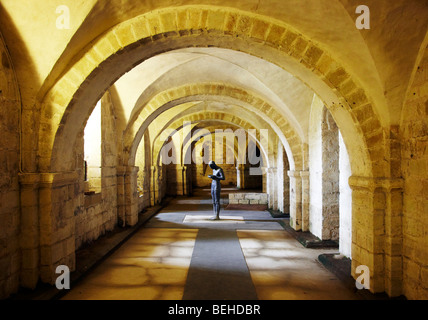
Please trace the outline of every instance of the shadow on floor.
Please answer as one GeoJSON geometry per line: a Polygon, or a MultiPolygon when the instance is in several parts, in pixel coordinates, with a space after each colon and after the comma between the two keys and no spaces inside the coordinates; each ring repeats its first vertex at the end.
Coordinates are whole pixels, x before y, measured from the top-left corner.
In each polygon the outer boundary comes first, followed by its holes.
{"type": "Polygon", "coordinates": [[[321,254],[318,259],[327,269],[335,275],[351,290],[352,290],[364,300],[408,300],[403,296],[393,298],[389,298],[386,293],[374,294],[366,290],[358,290],[356,287],[356,281],[352,278],[351,273],[351,268],[352,262],[350,258],[344,257],[339,257],[335,254],[321,254]]]}

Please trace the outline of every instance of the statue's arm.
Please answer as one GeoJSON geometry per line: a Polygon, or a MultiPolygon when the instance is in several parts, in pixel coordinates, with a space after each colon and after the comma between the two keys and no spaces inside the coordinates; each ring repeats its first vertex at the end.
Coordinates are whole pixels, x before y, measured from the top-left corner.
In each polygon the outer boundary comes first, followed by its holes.
{"type": "Polygon", "coordinates": [[[216,173],[215,175],[208,175],[208,177],[214,180],[225,180],[225,178],[224,173],[222,169],[219,169],[216,173]]]}
{"type": "Polygon", "coordinates": [[[221,168],[217,174],[218,181],[219,180],[225,180],[225,178],[224,173],[222,169],[221,168]]]}

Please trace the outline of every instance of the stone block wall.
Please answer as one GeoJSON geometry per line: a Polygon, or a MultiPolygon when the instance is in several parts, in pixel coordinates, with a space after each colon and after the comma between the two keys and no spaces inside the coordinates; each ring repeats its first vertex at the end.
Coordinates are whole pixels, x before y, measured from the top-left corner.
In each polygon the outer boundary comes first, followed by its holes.
{"type": "MultiPolygon", "coordinates": [[[[19,244],[20,224],[21,219],[20,208],[19,182],[18,180],[20,149],[19,132],[20,102],[16,80],[14,76],[13,66],[1,34],[0,35],[0,128],[2,137],[0,140],[0,299],[6,297],[17,290],[19,283],[21,260],[19,244]]],[[[33,221],[27,219],[25,224],[20,225],[26,230],[33,228],[33,221]]],[[[33,246],[29,242],[28,246],[33,246]]]]}
{"type": "Polygon", "coordinates": [[[67,265],[73,272],[75,268],[75,216],[79,214],[82,209],[83,201],[83,183],[79,178],[81,170],[76,172],[63,173],[53,174],[55,173],[42,174],[40,179],[39,200],[40,252],[40,276],[43,282],[50,283],[54,283],[55,279],[55,268],[59,265],[67,265]]]}
{"type": "Polygon", "coordinates": [[[141,212],[146,208],[150,206],[150,192],[151,166],[150,157],[151,159],[150,137],[148,132],[146,132],[141,140],[140,144],[138,147],[135,161],[135,165],[139,167],[137,181],[138,195],[139,193],[138,204],[138,211],[141,212]]]}
{"type": "Polygon", "coordinates": [[[167,166],[166,173],[167,184],[166,185],[166,194],[171,196],[182,195],[186,195],[187,185],[189,184],[187,168],[186,166],[176,165],[171,164],[167,166]]]}
{"type": "Polygon", "coordinates": [[[280,142],[278,145],[277,169],[278,185],[277,193],[278,205],[278,210],[283,213],[289,213],[289,178],[287,172],[289,169],[289,165],[287,157],[284,148],[280,142]]]}
{"type": "Polygon", "coordinates": [[[75,231],[76,251],[84,244],[95,240],[109,231],[113,230],[118,223],[117,210],[117,201],[116,168],[103,168],[103,183],[101,192],[99,193],[84,196],[84,206],[81,211],[76,217],[75,223],[76,225],[75,231]]]}
{"type": "Polygon", "coordinates": [[[287,173],[289,177],[290,185],[290,226],[297,231],[302,231],[302,215],[303,199],[302,177],[301,172],[297,171],[288,171],[287,173]]]}
{"type": "Polygon", "coordinates": [[[309,143],[310,195],[310,209],[309,230],[315,235],[323,240],[339,240],[339,142],[339,131],[335,122],[330,113],[319,98],[315,98],[312,106],[311,115],[311,124],[309,134],[309,143]]]}
{"type": "MultiPolygon", "coordinates": [[[[212,174],[212,169],[210,169],[208,165],[200,164],[202,165],[198,165],[192,164],[192,182],[193,186],[198,187],[207,187],[211,185],[211,180],[208,175],[212,174]]],[[[229,164],[218,164],[223,170],[226,178],[224,181],[220,181],[223,187],[229,186],[236,187],[237,183],[237,173],[235,165],[229,164]]]]}
{"type": "Polygon", "coordinates": [[[250,204],[259,205],[259,204],[266,205],[268,204],[268,195],[265,193],[230,193],[229,196],[229,204],[241,204],[246,205],[250,204]]]}
{"type": "Polygon", "coordinates": [[[340,253],[352,259],[352,254],[351,250],[352,244],[352,192],[348,182],[351,175],[351,169],[349,160],[349,156],[347,152],[346,147],[340,133],[339,134],[339,146],[340,150],[339,165],[339,170],[340,174],[339,181],[340,194],[339,199],[339,207],[340,205],[339,214],[340,214],[339,221],[340,225],[339,232],[339,249],[340,253]]]}
{"type": "Polygon", "coordinates": [[[161,203],[162,199],[167,195],[167,166],[162,165],[162,166],[151,166],[150,189],[150,201],[152,206],[161,203]]]}
{"type": "Polygon", "coordinates": [[[322,121],[324,104],[319,98],[315,97],[312,106],[311,110],[309,136],[309,160],[310,182],[310,206],[309,210],[310,212],[309,231],[321,239],[322,237],[322,211],[323,207],[322,186],[323,179],[322,156],[323,152],[321,134],[322,130],[321,125],[322,121]]]}
{"type": "Polygon", "coordinates": [[[403,109],[404,114],[401,126],[402,154],[402,170],[404,181],[403,209],[403,293],[409,298],[428,299],[428,178],[428,48],[427,48],[417,68],[413,84],[408,93],[408,97],[403,109]]]}
{"type": "Polygon", "coordinates": [[[146,208],[150,206],[150,169],[148,168],[140,167],[138,174],[138,183],[137,181],[138,186],[137,186],[139,194],[139,198],[138,202],[139,212],[143,211],[146,208]]]}
{"type": "MultiPolygon", "coordinates": [[[[84,244],[95,240],[109,231],[113,230],[118,223],[117,198],[117,164],[116,127],[114,114],[109,95],[109,92],[101,99],[101,167],[99,170],[99,181],[97,183],[98,187],[95,194],[85,195],[84,196],[80,210],[75,213],[75,248],[78,249],[84,244]]],[[[80,141],[80,153],[84,142],[80,141]]],[[[83,158],[82,154],[79,158],[83,158]]]]}
{"type": "Polygon", "coordinates": [[[321,129],[322,149],[322,222],[322,240],[339,240],[339,132],[336,124],[330,113],[327,109],[324,109],[324,114],[321,129]]]}

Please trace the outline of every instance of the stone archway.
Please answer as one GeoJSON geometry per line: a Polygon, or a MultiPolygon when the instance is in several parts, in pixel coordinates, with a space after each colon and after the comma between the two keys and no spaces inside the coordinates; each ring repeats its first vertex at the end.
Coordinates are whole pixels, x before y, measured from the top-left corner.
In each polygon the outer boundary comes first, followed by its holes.
{"type": "MultiPolygon", "coordinates": [[[[228,48],[241,47],[253,55],[262,56],[242,43],[243,39],[264,43],[265,55],[281,66],[287,59],[288,67],[299,68],[298,76],[306,75],[305,80],[314,88],[322,86],[323,90],[315,90],[326,103],[339,125],[344,127],[344,137],[346,141],[354,139],[360,140],[358,151],[350,147],[350,154],[365,154],[366,161],[353,162],[353,173],[364,176],[371,176],[371,163],[378,163],[382,151],[377,142],[371,146],[375,139],[369,139],[376,133],[381,134],[380,123],[364,90],[358,87],[347,72],[325,52],[303,36],[296,33],[286,26],[263,20],[263,17],[254,17],[243,12],[229,12],[224,9],[219,11],[206,8],[188,8],[189,15],[200,19],[185,19],[186,28],[182,29],[183,21],[177,20],[179,15],[176,9],[169,11],[165,8],[159,18],[156,11],[123,23],[110,30],[95,43],[93,47],[79,56],[76,63],[56,84],[49,92],[42,103],[43,115],[54,113],[67,117],[44,118],[40,119],[40,145],[39,152],[42,168],[51,167],[51,150],[56,150],[58,146],[52,148],[56,127],[63,127],[57,138],[71,134],[65,120],[70,117],[70,123],[78,124],[85,121],[88,115],[81,115],[82,120],[74,119],[73,105],[78,108],[78,92],[86,91],[81,84],[88,78],[92,78],[93,93],[97,92],[93,86],[97,77],[100,91],[104,91],[116,79],[135,63],[129,62],[128,66],[112,63],[112,59],[125,60],[125,56],[129,56],[128,61],[135,61],[137,52],[143,42],[146,54],[153,55],[175,47],[179,48],[191,45],[196,45],[195,40],[213,44],[228,48]],[[260,23],[271,32],[260,34],[260,23]],[[101,73],[107,72],[115,76],[101,79],[101,73]],[[71,101],[74,96],[70,111],[64,114],[65,108],[71,101]],[[216,23],[220,19],[227,21],[224,25],[216,23]],[[347,90],[340,89],[346,81],[347,90]],[[154,22],[149,29],[146,21],[154,22]],[[230,34],[237,35],[232,41],[230,34]],[[206,17],[206,21],[199,18],[206,17]],[[157,42],[156,48],[152,45],[157,42]]],[[[382,176],[382,167],[376,167],[374,173],[382,176]]],[[[57,165],[52,155],[53,167],[57,165]]],[[[140,55],[137,63],[145,57],[140,55]]],[[[90,101],[95,99],[86,96],[90,101]]]]}
{"type": "MultiPolygon", "coordinates": [[[[217,133],[223,138],[223,129],[220,129],[222,133],[215,131],[224,127],[226,131],[230,130],[230,133],[234,138],[233,146],[227,143],[221,142],[221,146],[226,147],[233,155],[233,163],[224,162],[224,154],[222,154],[222,161],[218,162],[223,165],[224,170],[233,170],[236,177],[233,181],[239,181],[238,175],[242,180],[245,173],[245,164],[237,164],[242,160],[243,152],[245,157],[248,156],[246,151],[250,137],[255,141],[262,151],[261,154],[261,167],[269,166],[269,158],[272,158],[271,152],[272,146],[261,144],[257,137],[253,136],[251,130],[256,130],[248,123],[241,121],[239,125],[234,123],[235,116],[218,112],[207,114],[202,113],[189,115],[188,117],[184,117],[171,124],[169,128],[176,128],[171,132],[180,136],[186,134],[183,129],[182,125],[183,121],[193,128],[199,128],[192,134],[195,129],[190,130],[188,137],[183,137],[181,146],[179,146],[180,152],[177,151],[177,161],[179,158],[179,163],[176,170],[183,171],[190,166],[194,166],[193,151],[194,145],[198,139],[210,135],[209,139],[212,143],[211,149],[217,148],[217,133]],[[242,145],[239,136],[242,136],[244,134],[246,144],[242,145]],[[218,125],[213,127],[210,123],[215,123],[218,125]],[[199,129],[204,130],[199,132],[199,129]],[[238,137],[235,136],[238,132],[238,137]]],[[[167,141],[157,140],[154,144],[154,152],[155,160],[160,166],[161,149],[171,142],[167,141]]],[[[212,158],[216,163],[217,159],[212,158]]],[[[243,159],[247,162],[249,160],[243,159]]]]}
{"type": "MultiPolygon", "coordinates": [[[[304,157],[302,153],[303,148],[301,140],[285,119],[271,106],[261,99],[242,89],[218,83],[212,83],[208,84],[196,84],[192,86],[185,86],[169,90],[156,95],[141,111],[135,115],[133,120],[129,123],[124,135],[125,145],[124,152],[130,154],[128,162],[133,159],[134,151],[140,140],[139,138],[147,127],[153,117],[152,112],[157,109],[160,112],[179,104],[191,101],[197,101],[207,96],[219,99],[230,98],[234,101],[244,103],[243,107],[254,113],[270,125],[277,135],[281,138],[290,160],[291,168],[298,170],[302,170],[304,157]],[[273,119],[279,119],[274,121],[273,119]]],[[[244,121],[236,117],[237,123],[244,121]]]]}
{"type": "MultiPolygon", "coordinates": [[[[195,46],[215,46],[236,50],[242,50],[249,54],[264,58],[288,70],[297,77],[305,81],[321,98],[329,109],[342,131],[350,156],[352,171],[355,177],[352,181],[357,199],[361,192],[370,199],[368,207],[361,201],[355,201],[354,211],[370,213],[369,224],[359,231],[371,237],[375,213],[375,191],[378,181],[373,181],[373,177],[387,177],[384,162],[384,133],[370,98],[358,84],[358,79],[353,78],[344,67],[312,41],[294,31],[290,26],[264,17],[232,9],[214,9],[210,7],[190,7],[186,8],[169,8],[149,13],[119,24],[106,32],[95,41],[93,47],[82,51],[40,102],[41,114],[39,121],[38,143],[39,171],[44,172],[58,172],[46,175],[47,189],[51,188],[53,182],[58,179],[64,187],[74,180],[72,151],[69,147],[88,118],[94,104],[111,84],[136,64],[154,55],[171,50],[195,46]],[[59,162],[59,154],[64,161],[59,162]]],[[[368,243],[355,239],[356,263],[367,263],[374,274],[383,274],[381,242],[374,238],[368,243]]],[[[51,242],[61,246],[72,234],[60,233],[55,226],[50,226],[48,233],[51,242]]],[[[42,278],[51,281],[53,265],[59,261],[53,258],[52,251],[48,250],[44,256],[46,272],[42,278]]],[[[295,183],[295,189],[302,186],[297,180],[306,175],[294,171],[290,176],[295,183]]],[[[47,219],[56,220],[59,213],[52,208],[47,208],[47,219]]],[[[380,278],[373,290],[377,291],[385,289],[380,278]]],[[[302,169],[307,168],[302,156],[302,169]]],[[[301,146],[301,153],[305,154],[305,146],[301,146]]]]}

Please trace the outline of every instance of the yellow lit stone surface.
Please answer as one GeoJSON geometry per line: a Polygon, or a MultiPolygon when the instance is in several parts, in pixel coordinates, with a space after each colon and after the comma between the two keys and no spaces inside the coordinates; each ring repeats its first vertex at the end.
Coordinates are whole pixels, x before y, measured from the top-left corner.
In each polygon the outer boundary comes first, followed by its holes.
{"type": "MultiPolygon", "coordinates": [[[[347,290],[341,282],[321,265],[317,260],[320,251],[303,247],[288,234],[280,231],[238,231],[241,246],[259,299],[266,300],[355,300],[356,296],[347,290]]],[[[324,248],[323,253],[329,253],[324,248]]]]}
{"type": "MultiPolygon", "coordinates": [[[[130,0],[44,1],[24,0],[1,0],[0,9],[0,298],[7,298],[21,288],[35,289],[38,282],[55,284],[55,267],[66,263],[73,272],[76,265],[75,251],[118,227],[136,226],[139,213],[169,197],[191,195],[196,188],[209,186],[207,166],[196,162],[216,148],[204,148],[216,130],[252,131],[260,156],[259,176],[249,174],[251,163],[238,163],[239,151],[236,141],[216,153],[224,156],[228,151],[232,161],[223,166],[227,176],[224,186],[265,193],[269,209],[290,214],[290,224],[295,230],[308,231],[323,239],[346,240],[339,249],[353,259],[352,277],[360,264],[371,268],[372,292],[385,292],[392,297],[403,295],[411,299],[428,298],[427,190],[428,8],[423,0],[366,0],[371,13],[370,30],[357,28],[356,0],[267,0],[263,1],[229,0],[134,1],[130,0]],[[101,115],[93,125],[94,111],[96,105],[101,107],[101,115]],[[177,162],[163,163],[172,153],[177,162]],[[265,142],[261,135],[261,129],[270,132],[265,142]],[[96,164],[88,156],[97,154],[96,164]],[[327,139],[328,131],[336,138],[327,139]],[[186,163],[194,154],[197,159],[186,163]]],[[[146,296],[156,297],[160,274],[153,272],[146,296]]],[[[232,199],[233,204],[254,205],[257,199],[232,199]]],[[[163,245],[156,249],[159,254],[167,252],[163,245]]],[[[170,281],[178,284],[181,273],[170,281]]]]}
{"type": "Polygon", "coordinates": [[[171,229],[159,229],[143,229],[138,232],[123,246],[119,249],[78,284],[62,299],[69,300],[128,300],[174,300],[181,299],[183,292],[197,231],[193,230],[171,229]]]}

